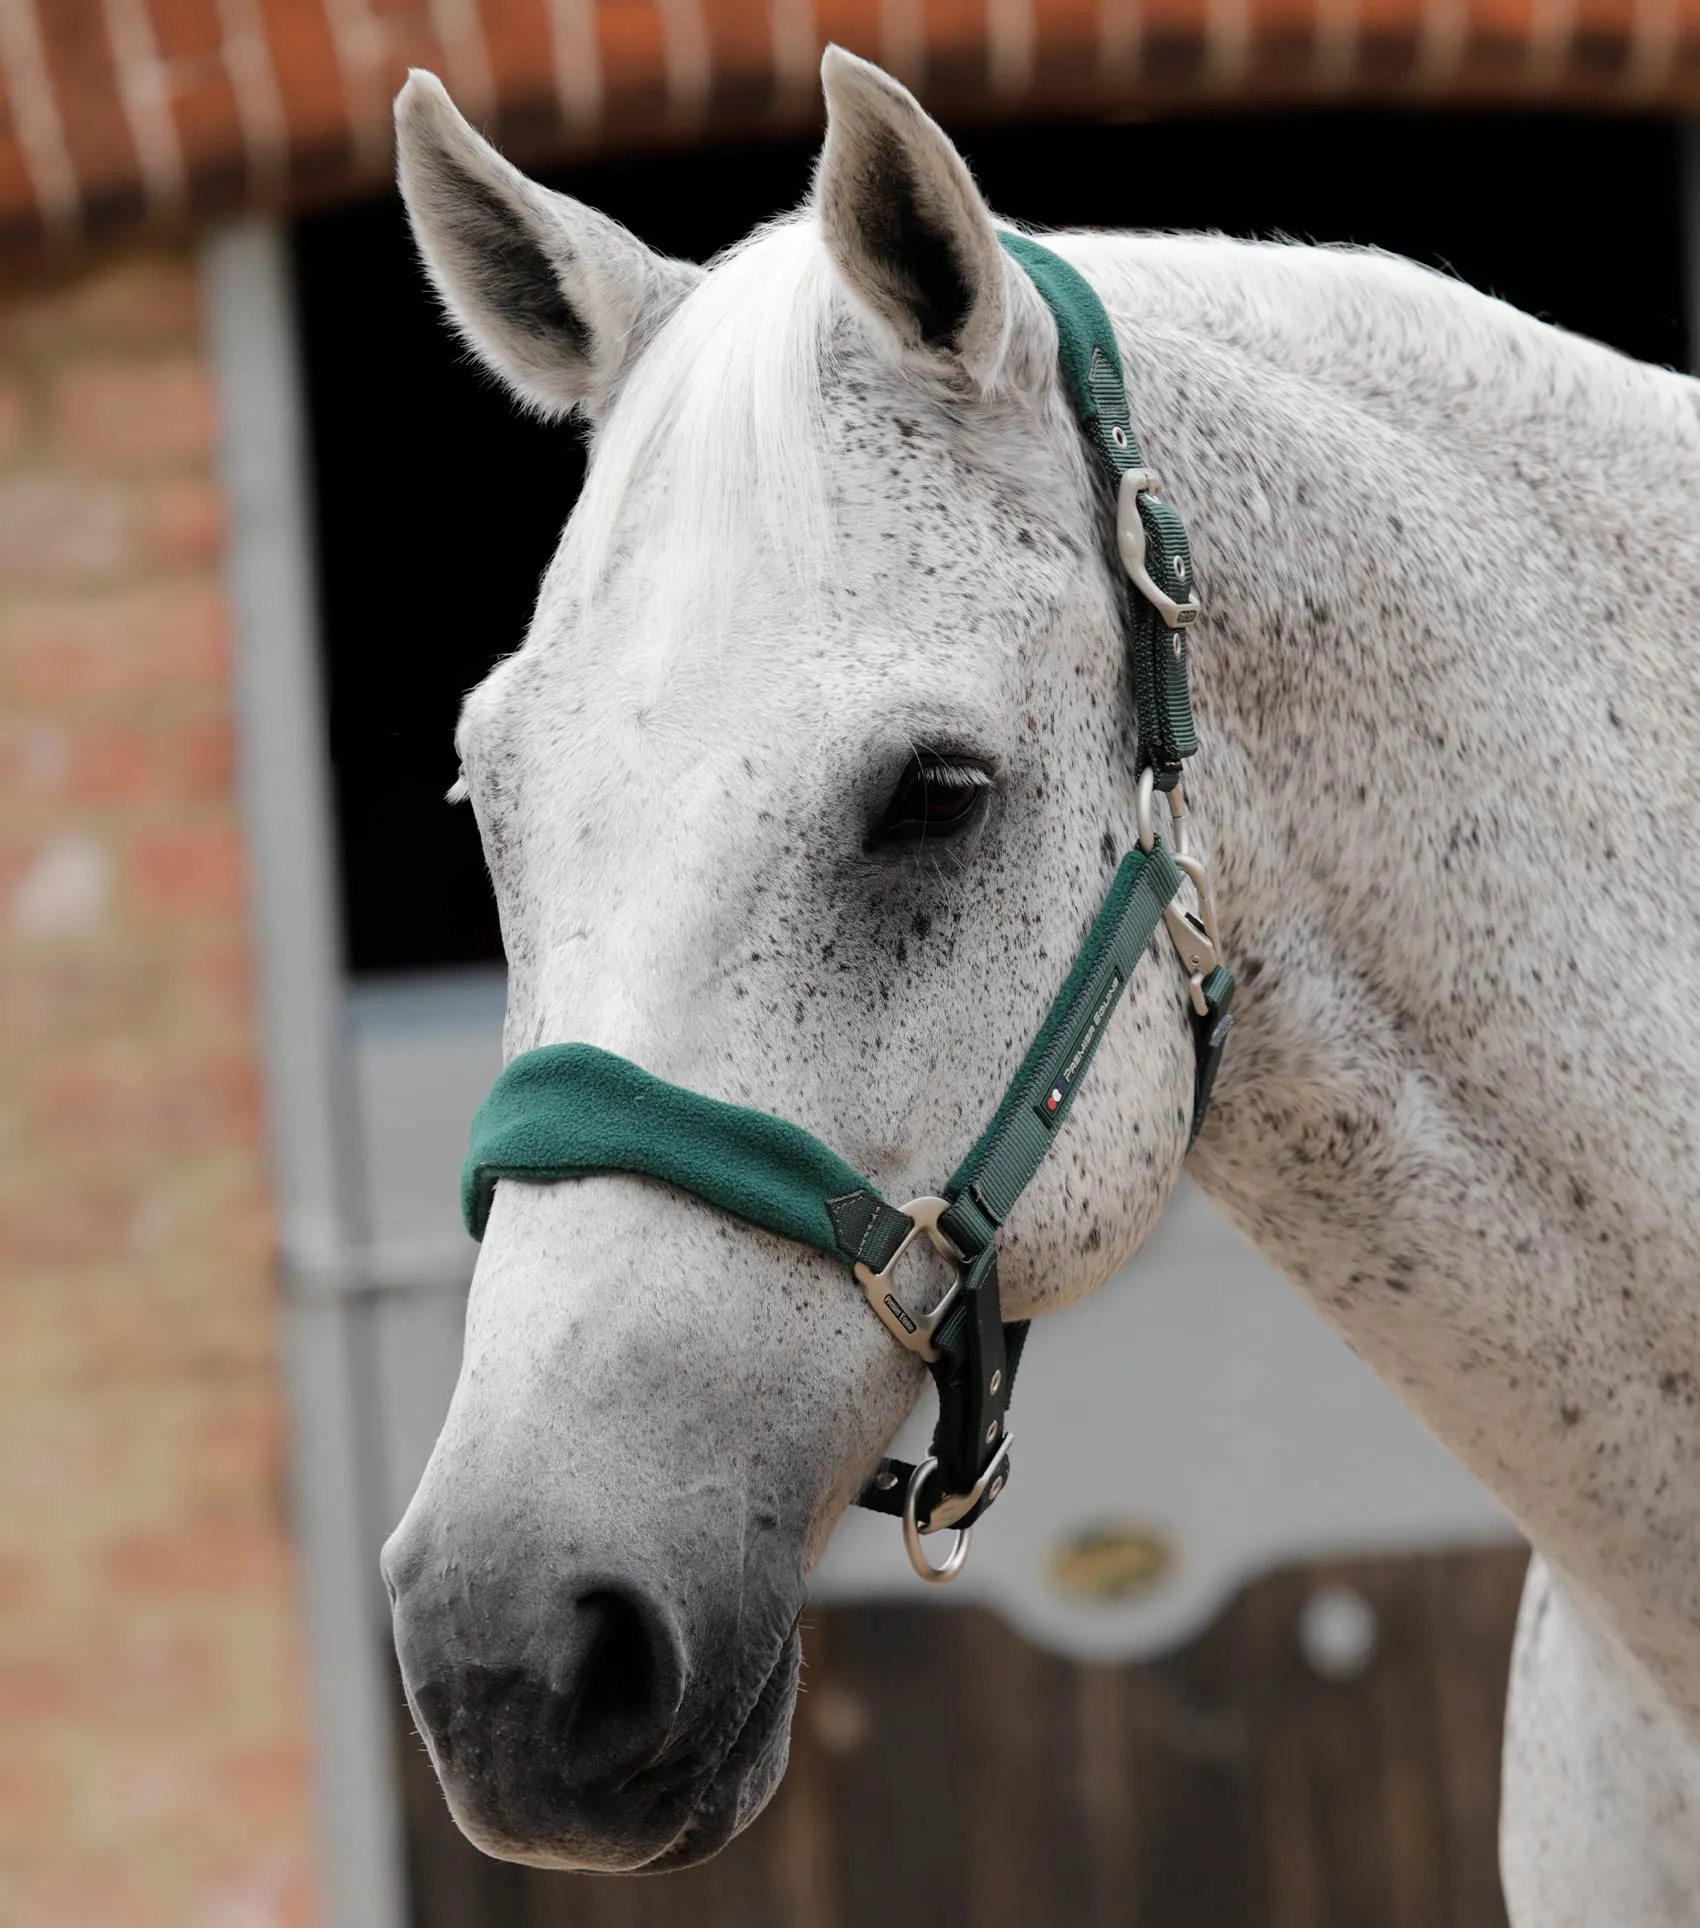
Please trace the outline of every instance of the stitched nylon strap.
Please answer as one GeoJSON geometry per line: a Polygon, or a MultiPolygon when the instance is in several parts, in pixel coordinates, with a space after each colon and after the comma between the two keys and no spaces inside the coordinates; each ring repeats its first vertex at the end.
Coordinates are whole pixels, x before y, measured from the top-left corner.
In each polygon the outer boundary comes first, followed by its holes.
{"type": "MultiPolygon", "coordinates": [[[[1105,309],[1084,277],[1056,254],[1024,235],[1000,231],[999,241],[1030,277],[1052,311],[1059,333],[1059,370],[1089,444],[1113,485],[1126,473],[1147,468],[1132,422],[1118,344],[1105,309]]],[[[1126,630],[1139,731],[1141,761],[1153,769],[1159,789],[1171,788],[1197,746],[1189,695],[1187,630],[1170,628],[1147,598],[1127,587],[1126,630]]],[[[1145,564],[1152,581],[1181,604],[1192,599],[1192,562],[1184,523],[1165,500],[1146,489],[1135,498],[1145,540],[1145,564]]]]}
{"type": "Polygon", "coordinates": [[[1123,860],[1099,916],[1076,957],[1068,977],[991,1122],[951,1178],[943,1194],[959,1205],[943,1226],[961,1249],[974,1250],[990,1239],[968,1217],[963,1205],[969,1201],[991,1228],[1001,1225],[1049,1150],[1100,1045],[1110,1017],[1168,903],[1179,889],[1179,874],[1166,847],[1159,843],[1149,855],[1136,851],[1123,860]]]}
{"type": "MultiPolygon", "coordinates": [[[[952,1205],[939,1224],[968,1262],[959,1302],[934,1336],[939,1358],[932,1368],[940,1410],[929,1453],[938,1464],[937,1494],[966,1494],[1001,1445],[1008,1405],[1028,1329],[1026,1321],[1003,1323],[996,1265],[996,1232],[1053,1144],[1103,1040],[1110,1018],[1181,880],[1167,849],[1158,843],[1149,855],[1135,851],[1123,860],[1101,910],[993,1118],[944,1189],[952,1205]]],[[[885,1460],[858,1503],[877,1511],[899,1513],[914,1468],[901,1460],[885,1460]]],[[[957,1524],[970,1527],[999,1494],[990,1490],[957,1524]]]]}
{"type": "Polygon", "coordinates": [[[652,1076],[622,1057],[581,1042],[546,1046],[519,1055],[506,1066],[474,1117],[471,1148],[462,1175],[462,1213],[471,1236],[482,1239],[498,1178],[544,1183],[616,1171],[667,1182],[738,1218],[849,1261],[859,1254],[843,1247],[828,1202],[869,1189],[867,1180],[814,1136],[779,1117],[713,1099],[652,1076]]]}

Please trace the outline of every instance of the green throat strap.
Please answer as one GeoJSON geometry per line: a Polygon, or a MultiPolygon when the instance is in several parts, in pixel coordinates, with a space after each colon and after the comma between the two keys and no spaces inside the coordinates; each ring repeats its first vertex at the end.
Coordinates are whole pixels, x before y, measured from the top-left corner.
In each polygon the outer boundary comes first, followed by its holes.
{"type": "Polygon", "coordinates": [[[1158,491],[1134,436],[1115,336],[1103,307],[1080,274],[1030,237],[1001,232],[1001,244],[1029,275],[1057,321],[1060,373],[1101,472],[1116,491],[1117,543],[1130,581],[1125,626],[1139,727],[1143,847],[1126,855],[1061,987],[985,1131],[949,1180],[943,1199],[913,1201],[914,1216],[889,1204],[870,1180],[800,1125],[662,1081],[629,1061],[587,1043],[550,1044],[512,1059],[477,1112],[462,1180],[462,1211],[471,1236],[482,1239],[499,1180],[541,1184],[619,1172],[667,1184],[741,1220],[851,1264],[874,1309],[896,1338],[929,1361],[941,1407],[930,1456],[919,1468],[884,1460],[858,1503],[903,1516],[911,1560],[927,1579],[951,1578],[966,1552],[966,1531],[1005,1486],[1009,1440],[1003,1421],[1027,1327],[1001,1321],[995,1236],[1061,1129],[1135,967],[1165,920],[1190,976],[1197,1069],[1192,1133],[1196,1137],[1228,1027],[1232,980],[1216,960],[1214,930],[1175,905],[1183,867],[1203,889],[1203,867],[1157,840],[1143,810],[1153,789],[1168,791],[1176,823],[1182,822],[1181,762],[1195,747],[1186,682],[1186,627],[1197,613],[1185,529],[1158,491]],[[957,1281],[932,1314],[912,1315],[888,1280],[901,1251],[923,1228],[956,1261],[957,1281]],[[963,1529],[950,1561],[933,1570],[920,1550],[919,1533],[948,1525],[963,1529]]]}

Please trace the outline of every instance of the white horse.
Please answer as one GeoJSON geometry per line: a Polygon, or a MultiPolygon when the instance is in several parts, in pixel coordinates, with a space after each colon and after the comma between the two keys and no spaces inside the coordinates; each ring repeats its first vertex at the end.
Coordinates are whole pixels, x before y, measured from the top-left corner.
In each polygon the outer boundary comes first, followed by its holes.
{"type": "MultiPolygon", "coordinates": [[[[1193,639],[1200,748],[1189,786],[1240,991],[1240,1025],[1189,1172],[1501,1499],[1535,1544],[1509,1712],[1502,1868],[1517,1928],[1671,1928],[1700,1920],[1700,1036],[1692,996],[1700,930],[1700,391],[1394,258],[1199,237],[1056,236],[1113,314],[1145,450],[1189,522],[1205,619],[1193,639]]],[[[592,425],[590,479],[541,590],[529,641],[468,698],[457,741],[499,898],[511,974],[507,1050],[583,1038],[671,1079],[806,1125],[898,1199],[936,1189],[989,1116],[1134,834],[1133,729],[1104,493],[1057,377],[1055,327],[945,135],[880,71],[834,50],[822,66],[830,120],[811,204],[705,270],[657,257],[608,219],[531,183],[481,142],[422,73],[400,95],[401,181],[428,269],[469,346],[530,406],[592,425]],[[920,753],[949,806],[924,840],[915,828],[920,753]]],[[[499,1187],[470,1302],[464,1368],[440,1442],[384,1557],[410,1700],[459,1824],[492,1853],[551,1866],[657,1870],[709,1856],[759,1811],[783,1773],[807,1575],[839,1515],[926,1383],[837,1265],[658,1184],[611,1176],[499,1187]]],[[[1142,1240],[1180,1174],[1194,1076],[1183,977],[1165,948],[1137,973],[1073,1117],[1009,1225],[1002,1274],[1010,1316],[1052,1311],[1097,1288],[1142,1240]]]]}

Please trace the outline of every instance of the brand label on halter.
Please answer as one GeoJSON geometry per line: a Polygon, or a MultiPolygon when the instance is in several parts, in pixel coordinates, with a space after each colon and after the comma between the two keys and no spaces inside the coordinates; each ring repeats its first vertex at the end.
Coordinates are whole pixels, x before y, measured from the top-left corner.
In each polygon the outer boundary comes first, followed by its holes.
{"type": "Polygon", "coordinates": [[[1053,1125],[1060,1119],[1075,1084],[1088,1065],[1104,1024],[1113,1010],[1123,986],[1123,974],[1113,969],[1108,983],[1074,1039],[1052,1084],[1035,1107],[1042,1121],[1053,1125]]]}

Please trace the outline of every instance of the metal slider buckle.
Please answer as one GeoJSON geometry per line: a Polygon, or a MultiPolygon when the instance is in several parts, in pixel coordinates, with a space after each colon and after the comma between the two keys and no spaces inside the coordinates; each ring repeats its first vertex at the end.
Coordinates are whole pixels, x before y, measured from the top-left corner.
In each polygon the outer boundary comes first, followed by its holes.
{"type": "Polygon", "coordinates": [[[899,1208],[913,1225],[883,1270],[875,1273],[865,1262],[857,1261],[852,1268],[873,1310],[898,1342],[930,1364],[940,1356],[932,1344],[933,1334],[961,1292],[966,1274],[963,1257],[938,1226],[941,1215],[950,1209],[950,1201],[931,1195],[920,1197],[899,1208]],[[925,1314],[914,1313],[892,1289],[892,1275],[903,1256],[923,1233],[935,1250],[955,1268],[955,1279],[935,1306],[925,1314]]]}
{"type": "MultiPolygon", "coordinates": [[[[1117,512],[1117,547],[1125,570],[1142,595],[1156,608],[1169,628],[1180,629],[1190,626],[1201,612],[1201,606],[1190,592],[1186,602],[1177,602],[1153,581],[1146,565],[1146,532],[1138,510],[1138,497],[1144,493],[1157,494],[1161,486],[1153,471],[1141,468],[1124,471],[1120,479],[1117,512]]],[[[1178,637],[1175,646],[1178,655],[1180,645],[1178,637]]]]}
{"type": "Polygon", "coordinates": [[[1005,1432],[998,1447],[967,1495],[946,1495],[930,1512],[924,1527],[917,1520],[919,1495],[926,1481],[937,1468],[937,1458],[929,1457],[916,1467],[906,1491],[903,1515],[904,1544],[915,1573],[928,1584],[941,1585],[953,1580],[965,1565],[972,1539],[972,1527],[957,1528],[950,1552],[938,1568],[931,1564],[922,1545],[922,1535],[951,1528],[975,1508],[990,1489],[993,1498],[1002,1487],[1013,1435],[1005,1432]]]}
{"type": "MultiPolygon", "coordinates": [[[[1178,780],[1168,794],[1175,865],[1194,886],[1199,907],[1196,915],[1172,899],[1163,909],[1163,918],[1176,952],[1188,974],[1190,1000],[1199,1017],[1209,1016],[1209,1006],[1203,990],[1203,981],[1222,961],[1212,890],[1204,863],[1190,852],[1187,825],[1188,809],[1182,784],[1178,780]]],[[[1137,793],[1137,823],[1140,848],[1149,854],[1156,842],[1154,772],[1148,767],[1141,773],[1137,793]]]]}

